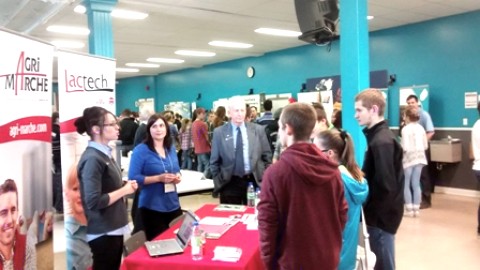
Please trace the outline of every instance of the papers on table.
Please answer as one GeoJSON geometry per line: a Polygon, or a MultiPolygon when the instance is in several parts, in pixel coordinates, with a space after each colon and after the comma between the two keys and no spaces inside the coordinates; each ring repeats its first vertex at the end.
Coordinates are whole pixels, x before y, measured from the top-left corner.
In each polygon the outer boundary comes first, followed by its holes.
{"type": "Polygon", "coordinates": [[[246,225],[246,229],[249,230],[257,230],[258,228],[258,221],[255,215],[256,214],[244,214],[241,219],[242,223],[246,225]]]}
{"type": "Polygon", "coordinates": [[[221,246],[217,246],[214,250],[214,256],[211,260],[218,261],[233,262],[237,262],[240,258],[242,254],[242,250],[241,249],[237,247],[221,246]]]}
{"type": "Polygon", "coordinates": [[[239,212],[243,212],[248,208],[244,205],[241,205],[225,204],[221,204],[214,208],[214,211],[230,211],[239,212]]]}
{"type": "Polygon", "coordinates": [[[230,218],[226,217],[212,217],[208,216],[200,220],[199,224],[204,225],[223,225],[230,222],[231,220],[230,218]]]}
{"type": "Polygon", "coordinates": [[[218,239],[233,226],[240,220],[233,217],[204,217],[199,223],[200,230],[201,230],[205,233],[205,237],[209,239],[218,239]]]}

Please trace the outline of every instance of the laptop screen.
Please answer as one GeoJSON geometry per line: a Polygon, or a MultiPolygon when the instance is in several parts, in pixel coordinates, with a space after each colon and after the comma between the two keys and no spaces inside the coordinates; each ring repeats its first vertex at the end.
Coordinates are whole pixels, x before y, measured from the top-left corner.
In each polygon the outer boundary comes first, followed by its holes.
{"type": "Polygon", "coordinates": [[[193,227],[193,223],[197,220],[196,216],[192,213],[188,211],[185,213],[185,217],[177,234],[177,238],[181,241],[182,246],[186,246],[192,234],[193,227]]]}

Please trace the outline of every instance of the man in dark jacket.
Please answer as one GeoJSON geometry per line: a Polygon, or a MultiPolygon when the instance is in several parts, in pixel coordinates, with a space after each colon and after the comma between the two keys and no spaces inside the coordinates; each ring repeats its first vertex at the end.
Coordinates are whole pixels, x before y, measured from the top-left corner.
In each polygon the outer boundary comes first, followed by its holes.
{"type": "Polygon", "coordinates": [[[365,127],[363,131],[368,144],[362,169],[368,182],[370,194],[364,207],[365,216],[370,236],[371,249],[377,255],[377,262],[374,268],[388,270],[395,269],[394,237],[401,222],[403,214],[404,195],[404,175],[402,163],[403,153],[401,145],[396,141],[393,133],[389,130],[388,125],[384,118],[385,100],[381,92],[375,89],[367,89],[358,94],[355,99],[355,117],[360,125],[365,127]]]}
{"type": "Polygon", "coordinates": [[[330,270],[337,269],[342,242],[342,232],[346,222],[348,208],[344,196],[343,183],[336,163],[328,159],[315,145],[310,143],[310,137],[316,121],[316,114],[311,105],[300,103],[293,103],[284,108],[279,123],[278,139],[287,148],[280,157],[279,161],[269,167],[264,174],[260,201],[258,207],[258,221],[260,240],[261,257],[267,269],[290,269],[315,270],[319,269],[330,270]]]}
{"type": "Polygon", "coordinates": [[[136,123],[131,111],[129,109],[125,109],[121,114],[120,119],[120,128],[119,135],[118,139],[122,141],[122,155],[126,157],[129,151],[133,149],[134,139],[136,131],[138,127],[138,124],[136,123]]]}

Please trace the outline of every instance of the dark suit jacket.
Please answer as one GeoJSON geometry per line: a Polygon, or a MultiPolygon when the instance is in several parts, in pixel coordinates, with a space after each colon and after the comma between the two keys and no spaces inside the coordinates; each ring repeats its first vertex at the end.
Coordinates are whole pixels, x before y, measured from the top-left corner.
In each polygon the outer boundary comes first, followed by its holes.
{"type": "MultiPolygon", "coordinates": [[[[210,168],[215,187],[215,191],[220,191],[222,187],[226,185],[231,179],[235,162],[235,153],[231,122],[215,129],[213,136],[210,163],[210,168]]],[[[253,123],[245,122],[249,146],[249,158],[251,171],[258,185],[260,186],[263,174],[267,166],[271,164],[272,155],[268,140],[263,126],[253,123]]]]}

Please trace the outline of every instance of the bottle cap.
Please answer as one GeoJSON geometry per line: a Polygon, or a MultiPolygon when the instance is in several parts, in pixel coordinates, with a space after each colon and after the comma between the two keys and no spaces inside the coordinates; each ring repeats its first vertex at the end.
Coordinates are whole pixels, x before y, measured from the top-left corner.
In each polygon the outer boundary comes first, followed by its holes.
{"type": "Polygon", "coordinates": [[[194,221],[193,224],[193,226],[198,226],[199,224],[199,222],[198,221],[194,221]]]}

